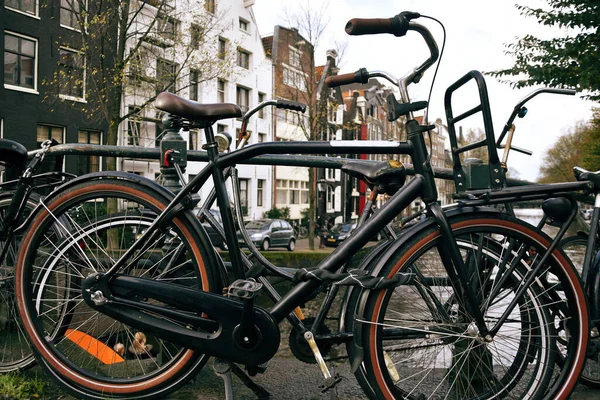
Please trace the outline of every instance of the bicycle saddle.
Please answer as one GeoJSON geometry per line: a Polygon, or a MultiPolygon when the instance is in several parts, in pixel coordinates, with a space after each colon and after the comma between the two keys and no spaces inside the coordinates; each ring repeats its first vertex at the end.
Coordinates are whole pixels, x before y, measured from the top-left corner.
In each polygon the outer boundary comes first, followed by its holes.
{"type": "Polygon", "coordinates": [[[596,189],[600,189],[600,171],[592,172],[579,167],[574,167],[573,169],[575,177],[579,181],[589,181],[593,183],[596,189]]]}
{"type": "Polygon", "coordinates": [[[156,99],[156,108],[174,115],[195,121],[214,121],[227,118],[242,117],[242,112],[240,107],[234,104],[226,103],[204,104],[188,100],[174,94],[166,92],[161,92],[156,99]]]}
{"type": "Polygon", "coordinates": [[[25,147],[19,143],[11,140],[5,139],[0,139],[0,164],[4,165],[15,166],[24,166],[27,160],[27,151],[25,147]]]}
{"type": "Polygon", "coordinates": [[[377,186],[380,193],[384,193],[392,195],[403,186],[406,178],[406,171],[403,164],[394,160],[375,162],[358,160],[345,162],[340,169],[349,175],[363,180],[371,187],[377,186]]]}

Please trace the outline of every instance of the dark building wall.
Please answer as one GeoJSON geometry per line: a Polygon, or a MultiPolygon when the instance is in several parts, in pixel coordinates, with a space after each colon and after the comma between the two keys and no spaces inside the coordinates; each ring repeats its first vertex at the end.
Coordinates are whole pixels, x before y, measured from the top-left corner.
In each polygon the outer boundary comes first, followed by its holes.
{"type": "MultiPolygon", "coordinates": [[[[60,26],[60,0],[40,1],[38,17],[32,17],[7,9],[4,5],[4,1],[0,1],[0,40],[3,50],[0,55],[4,66],[5,31],[14,32],[37,40],[37,75],[35,79],[37,83],[37,94],[5,88],[4,75],[0,78],[0,117],[3,121],[3,137],[20,142],[29,150],[37,148],[36,140],[38,124],[56,125],[65,128],[64,143],[77,143],[79,129],[101,131],[104,139],[108,124],[96,113],[90,112],[91,104],[78,101],[63,100],[58,97],[58,87],[43,84],[44,80],[50,82],[54,80],[60,58],[59,51],[61,46],[77,49],[81,47],[80,36],[78,32],[60,26]]],[[[76,173],[77,157],[66,157],[66,171],[76,173]]],[[[86,94],[89,95],[90,85],[86,84],[86,94]]]]}

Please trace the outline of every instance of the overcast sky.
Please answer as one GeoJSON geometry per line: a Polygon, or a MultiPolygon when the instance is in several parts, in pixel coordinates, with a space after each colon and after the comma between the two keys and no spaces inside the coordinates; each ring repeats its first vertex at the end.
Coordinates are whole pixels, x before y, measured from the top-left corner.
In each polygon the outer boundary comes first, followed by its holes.
{"type": "MultiPolygon", "coordinates": [[[[515,42],[515,38],[529,33],[543,37],[552,37],[561,34],[561,30],[539,26],[534,19],[521,16],[511,0],[450,0],[330,0],[325,14],[329,17],[326,35],[316,52],[322,56],[317,60],[324,64],[326,49],[335,48],[335,42],[347,42],[347,47],[341,63],[341,73],[352,72],[362,67],[372,70],[385,70],[398,78],[426,59],[428,51],[420,36],[413,32],[399,39],[391,35],[363,36],[350,37],[345,34],[344,27],[348,20],[355,17],[366,18],[389,18],[402,11],[414,11],[437,18],[445,25],[447,34],[446,47],[435,84],[429,114],[430,122],[439,117],[446,121],[443,105],[443,97],[446,88],[470,70],[491,71],[512,66],[512,58],[504,54],[505,44],[515,42]]],[[[529,111],[525,119],[517,119],[514,145],[535,151],[531,157],[512,152],[508,165],[518,170],[522,179],[535,180],[546,151],[555,142],[557,137],[566,132],[578,122],[590,119],[593,103],[584,101],[578,97],[544,94],[527,103],[529,111]]],[[[285,16],[285,7],[290,14],[302,4],[310,4],[317,9],[322,3],[314,0],[288,0],[284,1],[256,0],[253,8],[261,36],[272,32],[275,25],[289,26],[285,16]]],[[[515,104],[536,88],[515,90],[491,77],[486,77],[496,137],[500,132],[515,104]]],[[[418,85],[412,85],[410,92],[412,100],[426,100],[433,75],[432,67],[418,85]]],[[[436,38],[441,49],[442,38],[441,29],[430,20],[420,19],[419,22],[429,27],[436,38]]],[[[456,97],[465,103],[463,111],[475,105],[475,98],[466,89],[464,97],[456,97]]],[[[483,128],[480,116],[464,122],[464,129],[479,127],[483,128]]],[[[521,0],[519,4],[545,6],[545,1],[521,0]]]]}

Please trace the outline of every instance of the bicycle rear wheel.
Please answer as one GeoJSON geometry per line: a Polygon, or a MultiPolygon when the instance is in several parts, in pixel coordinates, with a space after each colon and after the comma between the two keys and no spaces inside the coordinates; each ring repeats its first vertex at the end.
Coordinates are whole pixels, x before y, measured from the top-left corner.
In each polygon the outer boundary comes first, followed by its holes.
{"type": "MultiPolygon", "coordinates": [[[[588,330],[586,300],[577,275],[562,251],[556,250],[542,267],[539,277],[517,301],[517,305],[492,340],[481,337],[462,299],[461,290],[453,285],[439,257],[442,251],[439,228],[431,225],[411,235],[404,235],[396,253],[385,263],[379,275],[389,277],[399,273],[411,273],[415,277],[411,283],[389,290],[373,292],[368,297],[363,316],[355,322],[361,324],[362,343],[365,351],[364,364],[370,385],[378,398],[553,398],[566,398],[574,387],[584,362],[588,330]],[[567,357],[560,366],[555,361],[559,353],[557,345],[559,327],[563,327],[561,336],[567,357]],[[560,289],[564,312],[556,312],[556,304],[548,293],[560,289]]],[[[488,328],[495,325],[532,267],[537,265],[552,240],[531,226],[503,214],[471,214],[451,218],[452,227],[488,328]]]]}
{"type": "MultiPolygon", "coordinates": [[[[5,254],[0,265],[0,374],[24,369],[32,365],[36,361],[29,346],[27,338],[19,318],[14,295],[14,268],[21,239],[21,235],[12,234],[0,243],[0,248],[5,254]]],[[[5,216],[14,197],[13,193],[7,192],[0,197],[0,220],[4,221],[5,216]]],[[[23,213],[15,223],[15,227],[25,220],[38,203],[31,197],[26,203],[23,213]]]]}
{"type": "MultiPolygon", "coordinates": [[[[17,299],[24,326],[38,359],[46,370],[77,396],[97,399],[109,397],[138,399],[161,398],[187,381],[203,366],[208,357],[120,322],[88,306],[82,298],[82,283],[89,274],[105,272],[150,225],[155,218],[166,206],[170,197],[166,192],[121,179],[104,178],[79,183],[68,188],[52,199],[45,209],[39,212],[24,239],[15,275],[17,299]],[[56,232],[61,232],[62,238],[57,237],[56,232]],[[61,318],[66,313],[70,318],[61,318]]],[[[205,236],[196,231],[194,216],[187,211],[178,214],[149,240],[124,266],[120,273],[203,290],[220,290],[219,276],[214,270],[214,252],[205,236]]],[[[153,306],[161,306],[161,302],[151,299],[135,299],[153,306]]]]}

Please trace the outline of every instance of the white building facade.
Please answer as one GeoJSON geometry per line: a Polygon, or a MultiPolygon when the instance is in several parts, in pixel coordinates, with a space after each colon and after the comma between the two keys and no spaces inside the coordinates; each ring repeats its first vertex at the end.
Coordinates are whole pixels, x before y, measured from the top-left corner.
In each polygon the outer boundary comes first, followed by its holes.
{"type": "MultiPolygon", "coordinates": [[[[239,105],[244,112],[270,97],[272,90],[272,64],[266,58],[252,9],[253,1],[235,0],[208,1],[200,2],[173,2],[175,9],[162,14],[145,3],[143,11],[138,17],[141,25],[155,17],[161,24],[155,37],[140,46],[139,66],[132,64],[122,111],[124,115],[140,106],[159,89],[160,82],[164,80],[166,89],[183,97],[202,103],[233,103],[239,105]],[[205,35],[201,45],[194,46],[195,35],[205,35]],[[188,12],[185,6],[195,3],[195,12],[188,12]],[[171,35],[178,38],[169,41],[171,35]]],[[[238,165],[241,199],[244,219],[251,220],[261,218],[263,213],[271,208],[273,176],[271,166],[238,165]]],[[[160,113],[150,105],[121,125],[120,144],[147,147],[158,147],[161,139],[160,113]]],[[[272,118],[274,111],[268,108],[252,117],[246,129],[251,132],[250,144],[272,140],[272,118]]],[[[156,179],[161,175],[159,162],[121,159],[120,169],[156,179]]],[[[241,125],[241,119],[228,119],[217,122],[213,127],[215,132],[229,132],[234,139],[233,148],[236,142],[236,134],[241,125]]],[[[181,132],[181,136],[188,144],[188,150],[201,150],[205,140],[203,131],[181,132]]],[[[206,163],[188,162],[185,175],[188,179],[199,173],[206,163]]],[[[210,181],[200,191],[201,199],[205,199],[213,185],[210,181]]]]}

